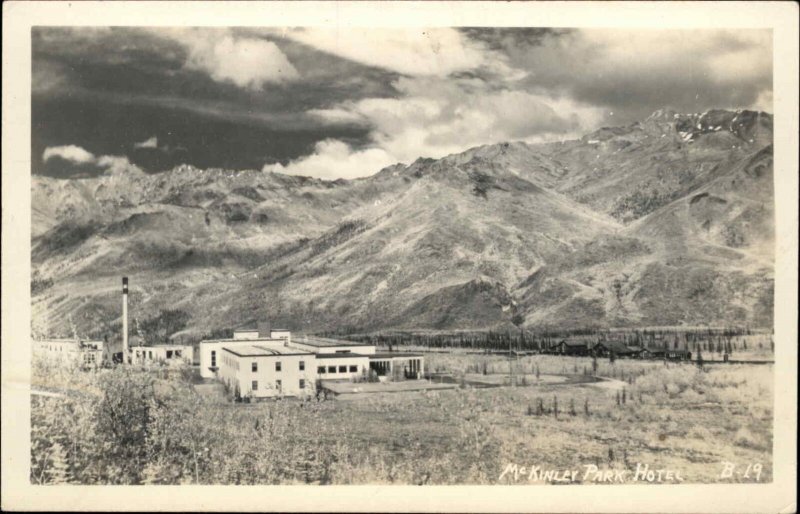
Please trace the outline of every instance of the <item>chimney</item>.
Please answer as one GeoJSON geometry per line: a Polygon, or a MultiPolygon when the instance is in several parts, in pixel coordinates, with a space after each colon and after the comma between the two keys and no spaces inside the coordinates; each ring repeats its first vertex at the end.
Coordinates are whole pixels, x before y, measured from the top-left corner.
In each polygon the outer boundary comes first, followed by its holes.
{"type": "Polygon", "coordinates": [[[128,352],[128,317],[127,313],[128,301],[128,277],[122,277],[122,305],[123,309],[122,322],[123,337],[122,348],[122,362],[123,364],[127,362],[128,352]]]}
{"type": "Polygon", "coordinates": [[[258,336],[261,338],[271,338],[271,329],[269,321],[259,321],[257,324],[258,336]]]}

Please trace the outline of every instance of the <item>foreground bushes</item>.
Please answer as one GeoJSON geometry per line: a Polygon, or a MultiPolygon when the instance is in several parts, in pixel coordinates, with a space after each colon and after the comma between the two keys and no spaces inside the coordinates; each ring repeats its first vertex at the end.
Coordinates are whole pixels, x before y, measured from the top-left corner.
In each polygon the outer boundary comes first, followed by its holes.
{"type": "MultiPolygon", "coordinates": [[[[64,397],[32,397],[32,428],[31,483],[132,484],[197,484],[364,483],[484,483],[490,481],[499,465],[495,460],[499,443],[490,424],[482,420],[472,393],[468,391],[449,407],[448,416],[450,452],[441,447],[436,453],[413,440],[393,441],[382,447],[369,448],[353,435],[336,403],[313,400],[281,400],[244,406],[215,402],[198,395],[190,383],[176,374],[169,380],[144,370],[118,369],[64,376],[72,385],[78,378],[96,385],[67,393],[64,397]]],[[[373,407],[387,415],[410,410],[415,402],[400,406],[394,398],[373,407]]],[[[421,401],[425,409],[448,412],[435,396],[421,401]]],[[[395,437],[383,429],[381,437],[395,437]]]]}

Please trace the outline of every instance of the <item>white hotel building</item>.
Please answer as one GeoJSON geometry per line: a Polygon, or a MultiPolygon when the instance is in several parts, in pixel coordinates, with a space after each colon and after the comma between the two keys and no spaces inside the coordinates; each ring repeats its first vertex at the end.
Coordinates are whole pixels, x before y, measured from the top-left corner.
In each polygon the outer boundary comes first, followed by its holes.
{"type": "Polygon", "coordinates": [[[372,369],[383,381],[389,377],[420,378],[424,371],[423,356],[419,354],[401,353],[377,353],[375,346],[352,342],[311,336],[298,336],[293,341],[289,330],[235,330],[233,339],[209,340],[202,341],[199,346],[200,373],[203,378],[217,378],[227,385],[231,391],[238,391],[240,395],[256,398],[279,396],[298,396],[315,392],[317,380],[349,380],[367,375],[372,369]]]}

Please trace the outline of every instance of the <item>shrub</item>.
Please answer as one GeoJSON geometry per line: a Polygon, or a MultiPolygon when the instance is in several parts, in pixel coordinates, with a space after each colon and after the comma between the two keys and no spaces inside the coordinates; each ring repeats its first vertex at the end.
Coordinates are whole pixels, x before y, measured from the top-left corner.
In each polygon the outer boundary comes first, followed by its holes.
{"type": "Polygon", "coordinates": [[[736,433],[734,437],[734,444],[742,447],[754,449],[761,449],[762,445],[758,441],[753,433],[745,427],[741,427],[736,433]]]}

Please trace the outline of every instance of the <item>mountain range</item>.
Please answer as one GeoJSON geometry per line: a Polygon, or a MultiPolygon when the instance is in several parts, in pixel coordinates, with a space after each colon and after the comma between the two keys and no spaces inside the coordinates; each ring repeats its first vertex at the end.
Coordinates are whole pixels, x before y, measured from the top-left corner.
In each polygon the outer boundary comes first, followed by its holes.
{"type": "Polygon", "coordinates": [[[421,158],[408,165],[398,163],[363,179],[330,181],[258,171],[202,170],[186,165],[150,175],[134,167],[113,168],[99,177],[63,179],[32,176],[32,296],[35,332],[100,334],[120,323],[120,276],[131,277],[130,313],[139,322],[167,309],[185,311],[187,322],[181,335],[192,338],[265,319],[297,331],[461,330],[669,326],[772,326],[774,241],[772,115],[761,112],[716,110],[685,115],[664,109],[630,126],[602,128],[575,140],[537,144],[514,142],[487,145],[439,159],[421,158]]]}

